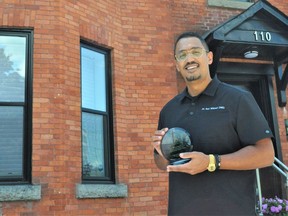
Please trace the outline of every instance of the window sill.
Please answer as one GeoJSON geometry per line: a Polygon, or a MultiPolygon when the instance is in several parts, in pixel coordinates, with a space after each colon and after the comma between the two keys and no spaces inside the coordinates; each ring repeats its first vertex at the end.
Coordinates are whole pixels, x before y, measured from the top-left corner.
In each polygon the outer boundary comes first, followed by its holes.
{"type": "Polygon", "coordinates": [[[127,185],[121,184],[112,185],[106,184],[77,184],[76,187],[76,196],[78,199],[95,198],[116,198],[127,197],[128,195],[128,190],[127,185]]]}
{"type": "Polygon", "coordinates": [[[240,2],[228,0],[208,0],[208,6],[222,7],[236,9],[244,9],[244,10],[251,6],[252,4],[253,6],[253,3],[247,2],[240,2]]]}
{"type": "Polygon", "coordinates": [[[0,202],[7,201],[21,201],[36,200],[40,200],[41,198],[41,186],[39,185],[4,185],[0,186],[0,202]]]}

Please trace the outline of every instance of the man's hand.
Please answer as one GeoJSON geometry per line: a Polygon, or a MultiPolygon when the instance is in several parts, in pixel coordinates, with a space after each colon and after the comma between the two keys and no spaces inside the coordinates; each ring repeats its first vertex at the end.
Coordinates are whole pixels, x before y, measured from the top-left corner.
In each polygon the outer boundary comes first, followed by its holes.
{"type": "Polygon", "coordinates": [[[188,152],[186,153],[181,153],[180,156],[182,158],[192,158],[190,159],[192,160],[187,163],[179,165],[171,165],[167,166],[167,171],[170,172],[181,172],[193,175],[206,171],[209,164],[209,156],[201,152],[188,152]]]}
{"type": "Polygon", "coordinates": [[[154,152],[154,159],[156,164],[158,168],[162,170],[166,170],[169,163],[169,161],[164,158],[160,148],[160,145],[163,137],[168,130],[168,128],[163,128],[163,129],[155,131],[154,136],[152,136],[152,143],[153,147],[157,152],[158,153],[154,152]]]}
{"type": "Polygon", "coordinates": [[[152,136],[152,144],[154,148],[155,148],[159,155],[161,155],[163,158],[163,155],[160,148],[160,144],[162,140],[163,137],[168,130],[168,128],[163,128],[163,129],[155,131],[154,136],[152,136]]]}

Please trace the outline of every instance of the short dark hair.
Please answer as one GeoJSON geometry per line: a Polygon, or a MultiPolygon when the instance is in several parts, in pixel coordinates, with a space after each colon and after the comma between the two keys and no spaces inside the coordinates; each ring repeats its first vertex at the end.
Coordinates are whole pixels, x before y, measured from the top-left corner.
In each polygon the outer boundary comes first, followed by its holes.
{"type": "Polygon", "coordinates": [[[206,42],[203,38],[203,37],[198,34],[199,33],[193,32],[185,32],[181,34],[177,37],[177,38],[174,45],[174,54],[175,54],[177,43],[178,43],[180,39],[185,38],[193,37],[198,38],[206,50],[209,51],[209,48],[206,42]]]}

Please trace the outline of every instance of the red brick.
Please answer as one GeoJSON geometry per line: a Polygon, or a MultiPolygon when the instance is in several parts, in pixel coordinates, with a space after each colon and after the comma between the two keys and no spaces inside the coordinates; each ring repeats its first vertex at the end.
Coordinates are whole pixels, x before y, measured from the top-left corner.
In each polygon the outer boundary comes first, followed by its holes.
{"type": "MultiPolygon", "coordinates": [[[[5,215],[62,215],[167,215],[167,173],[156,169],[152,155],[151,136],[157,126],[159,111],[165,103],[184,87],[184,82],[176,71],[173,61],[173,43],[176,35],[185,30],[195,30],[201,33],[210,29],[241,12],[237,10],[209,7],[206,0],[173,0],[146,0],[140,1],[126,0],[120,1],[66,0],[57,1],[53,0],[2,0],[0,6],[0,25],[4,27],[34,28],[33,91],[33,139],[32,174],[33,183],[42,183],[42,199],[37,202],[27,202],[3,203],[0,211],[5,215]],[[80,38],[105,47],[113,48],[113,90],[116,170],[117,182],[128,184],[129,190],[128,198],[114,199],[97,199],[77,200],[75,194],[75,185],[81,182],[81,139],[80,44],[80,38]]],[[[276,110],[279,122],[279,129],[284,161],[288,163],[288,143],[285,131],[283,110],[276,105],[276,110]]],[[[287,14],[288,6],[285,0],[271,0],[270,2],[287,14]]]]}

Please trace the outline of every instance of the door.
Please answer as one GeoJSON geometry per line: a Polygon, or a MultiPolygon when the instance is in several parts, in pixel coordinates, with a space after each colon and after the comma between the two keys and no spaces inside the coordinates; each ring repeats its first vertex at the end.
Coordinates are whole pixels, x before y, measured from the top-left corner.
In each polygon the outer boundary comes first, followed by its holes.
{"type": "MultiPolygon", "coordinates": [[[[240,88],[250,91],[253,95],[268,122],[272,132],[273,132],[274,138],[272,139],[275,151],[275,155],[279,158],[281,158],[281,149],[279,139],[278,129],[278,125],[274,103],[275,105],[274,98],[272,82],[272,76],[268,71],[269,67],[266,68],[267,71],[263,70],[258,71],[259,67],[252,64],[250,66],[243,64],[229,64],[225,63],[225,67],[220,66],[217,72],[218,78],[222,81],[233,85],[240,88]],[[244,70],[246,66],[247,70],[244,70]]],[[[282,198],[285,193],[283,186],[284,184],[284,179],[282,179],[281,175],[276,172],[273,167],[266,168],[260,169],[260,173],[262,189],[262,195],[265,197],[273,197],[276,195],[282,198]]]]}

